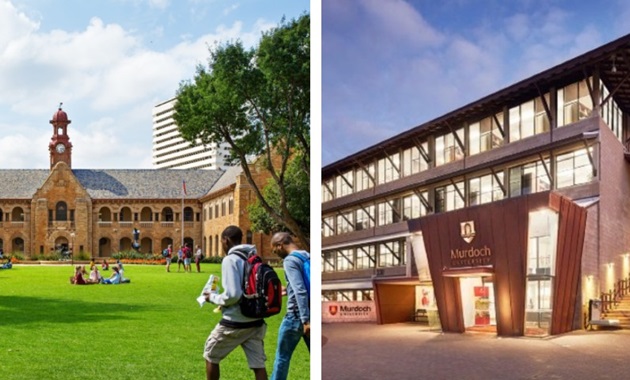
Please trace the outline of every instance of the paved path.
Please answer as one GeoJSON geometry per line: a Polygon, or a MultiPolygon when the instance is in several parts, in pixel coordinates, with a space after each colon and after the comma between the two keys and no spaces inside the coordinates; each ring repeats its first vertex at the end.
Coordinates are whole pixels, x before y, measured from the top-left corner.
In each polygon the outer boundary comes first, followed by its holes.
{"type": "Polygon", "coordinates": [[[322,324],[322,380],[353,380],[377,379],[388,380],[425,379],[463,379],[467,380],[564,379],[575,380],[630,379],[630,330],[605,331],[579,331],[548,338],[499,338],[494,335],[475,333],[458,334],[421,331],[421,327],[411,324],[376,325],[372,324],[339,324],[322,324]]]}

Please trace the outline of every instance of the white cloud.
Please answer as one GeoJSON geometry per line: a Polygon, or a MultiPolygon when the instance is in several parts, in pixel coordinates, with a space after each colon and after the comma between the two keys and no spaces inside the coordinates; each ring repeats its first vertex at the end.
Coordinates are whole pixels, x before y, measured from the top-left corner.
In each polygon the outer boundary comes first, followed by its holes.
{"type": "MultiPolygon", "coordinates": [[[[262,31],[277,25],[261,19],[245,28],[242,21],[214,27],[213,31],[193,39],[189,37],[165,50],[153,50],[150,41],[144,41],[142,36],[115,23],[107,23],[95,16],[83,27],[72,32],[61,30],[39,31],[39,23],[4,0],[0,0],[0,129],[11,136],[0,139],[0,150],[3,154],[2,168],[47,168],[49,161],[47,148],[52,129],[48,123],[59,102],[64,102],[64,108],[72,122],[68,131],[73,145],[73,168],[110,168],[151,167],[151,113],[154,105],[174,96],[182,80],[192,79],[198,64],[207,64],[209,53],[208,48],[218,42],[241,40],[245,46],[252,46],[258,42],[262,31]]],[[[151,1],[153,7],[167,7],[170,1],[151,1]]],[[[156,36],[164,32],[158,25],[152,30],[156,36]]]]}
{"type": "Polygon", "coordinates": [[[223,10],[223,14],[226,15],[227,15],[233,12],[239,8],[240,6],[240,4],[239,3],[235,3],[228,7],[223,10]]]}
{"type": "Polygon", "coordinates": [[[19,11],[11,2],[4,0],[0,0],[0,51],[3,51],[10,42],[16,39],[22,38],[36,31],[39,27],[39,23],[28,18],[24,13],[19,11]]]}

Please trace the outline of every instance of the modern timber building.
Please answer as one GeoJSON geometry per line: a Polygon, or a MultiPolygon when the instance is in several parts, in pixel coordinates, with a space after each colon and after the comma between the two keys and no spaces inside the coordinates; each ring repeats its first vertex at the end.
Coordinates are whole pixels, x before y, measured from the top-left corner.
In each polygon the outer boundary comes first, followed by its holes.
{"type": "Polygon", "coordinates": [[[182,138],[173,117],[176,98],[172,98],[153,107],[153,167],[157,169],[223,169],[227,166],[225,160],[229,148],[228,144],[219,145],[215,144],[206,145],[200,144],[192,144],[182,138]]]}
{"type": "MultiPolygon", "coordinates": [[[[5,254],[20,253],[32,258],[62,249],[86,253],[95,258],[110,257],[114,253],[133,249],[133,229],[140,230],[139,249],[142,253],[159,253],[170,243],[176,249],[183,241],[193,246],[201,246],[205,256],[224,256],[220,244],[220,234],[227,225],[237,225],[244,231],[244,242],[256,244],[262,257],[273,258],[269,246],[269,236],[251,231],[247,206],[256,200],[254,194],[240,167],[232,167],[227,170],[168,169],[107,169],[103,170],[77,169],[72,168],[72,145],[68,131],[71,121],[61,107],[52,117],[53,132],[48,148],[50,156],[50,170],[0,169],[0,247],[5,254]]],[[[268,176],[253,163],[250,167],[255,183],[265,185],[268,176]]]]}
{"type": "Polygon", "coordinates": [[[589,300],[598,298],[630,274],[630,154],[628,149],[630,101],[630,34],[324,167],[322,174],[322,321],[367,320],[381,324],[408,321],[416,317],[448,332],[462,332],[472,329],[491,330],[502,336],[553,335],[584,327],[589,300]]]}

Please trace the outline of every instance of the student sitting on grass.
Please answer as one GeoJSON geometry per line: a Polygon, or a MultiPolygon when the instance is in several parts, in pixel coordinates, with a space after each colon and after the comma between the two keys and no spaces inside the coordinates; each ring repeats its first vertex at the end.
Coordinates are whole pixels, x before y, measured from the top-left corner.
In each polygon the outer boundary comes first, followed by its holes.
{"type": "Polygon", "coordinates": [[[105,271],[109,270],[109,265],[105,259],[104,258],[102,265],[102,270],[105,271]]]}
{"type": "Polygon", "coordinates": [[[93,283],[100,283],[102,278],[102,277],[100,274],[96,265],[95,264],[92,268],[88,282],[93,283]]]}
{"type": "Polygon", "coordinates": [[[103,279],[101,283],[104,284],[120,284],[121,280],[121,276],[119,270],[117,266],[113,266],[112,268],[113,270],[112,275],[107,279],[103,279]]]}
{"type": "Polygon", "coordinates": [[[86,281],[83,276],[84,272],[84,270],[82,266],[78,265],[75,269],[75,273],[73,277],[71,277],[71,283],[77,285],[85,285],[86,281]]]}

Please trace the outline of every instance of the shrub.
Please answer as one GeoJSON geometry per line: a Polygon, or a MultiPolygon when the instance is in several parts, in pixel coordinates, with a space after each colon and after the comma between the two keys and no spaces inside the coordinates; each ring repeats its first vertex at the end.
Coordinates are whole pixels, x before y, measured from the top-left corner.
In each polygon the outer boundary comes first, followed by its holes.
{"type": "Polygon", "coordinates": [[[83,251],[80,251],[74,258],[77,260],[91,260],[92,258],[92,257],[91,253],[83,251]]]}
{"type": "Polygon", "coordinates": [[[218,264],[222,263],[223,257],[221,256],[211,256],[209,257],[204,257],[201,262],[206,263],[214,263],[218,264]]]}

